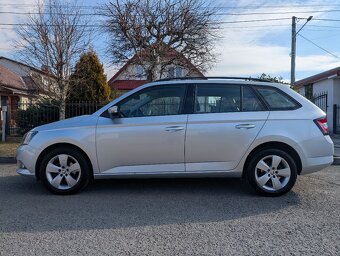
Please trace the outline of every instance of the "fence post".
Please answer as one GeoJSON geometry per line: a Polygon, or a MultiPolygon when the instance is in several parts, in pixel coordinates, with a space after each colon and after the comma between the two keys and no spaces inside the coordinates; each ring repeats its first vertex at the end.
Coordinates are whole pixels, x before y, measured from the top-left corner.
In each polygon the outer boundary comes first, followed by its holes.
{"type": "Polygon", "coordinates": [[[7,114],[7,106],[2,106],[2,112],[1,110],[3,119],[2,122],[2,142],[5,142],[6,140],[6,130],[7,114]]]}
{"type": "Polygon", "coordinates": [[[338,116],[337,109],[337,104],[333,104],[333,133],[336,134],[337,132],[337,114],[338,116]]]}

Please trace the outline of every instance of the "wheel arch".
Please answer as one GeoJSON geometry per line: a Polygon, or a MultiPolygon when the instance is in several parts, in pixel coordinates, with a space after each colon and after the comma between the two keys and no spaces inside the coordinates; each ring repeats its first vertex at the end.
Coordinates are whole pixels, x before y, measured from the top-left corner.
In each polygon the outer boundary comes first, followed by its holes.
{"type": "MultiPolygon", "coordinates": [[[[277,141],[273,141],[271,142],[266,142],[259,145],[254,148],[248,155],[244,163],[244,164],[243,168],[247,168],[246,167],[253,156],[253,155],[259,151],[266,149],[280,149],[285,151],[291,155],[295,162],[297,167],[297,171],[299,175],[300,174],[302,169],[302,162],[300,157],[297,151],[291,146],[285,143],[277,141]]],[[[244,178],[245,173],[244,170],[242,175],[244,178]]]]}
{"type": "Polygon", "coordinates": [[[40,165],[43,159],[43,156],[47,154],[48,152],[57,148],[60,148],[65,147],[73,149],[77,151],[83,155],[88,163],[89,169],[90,167],[91,177],[93,177],[93,166],[91,161],[87,154],[86,154],[84,150],[83,150],[79,147],[73,144],[67,143],[55,143],[57,144],[53,144],[44,149],[40,154],[37,159],[35,167],[35,175],[37,180],[40,180],[40,173],[39,171],[40,165]]]}

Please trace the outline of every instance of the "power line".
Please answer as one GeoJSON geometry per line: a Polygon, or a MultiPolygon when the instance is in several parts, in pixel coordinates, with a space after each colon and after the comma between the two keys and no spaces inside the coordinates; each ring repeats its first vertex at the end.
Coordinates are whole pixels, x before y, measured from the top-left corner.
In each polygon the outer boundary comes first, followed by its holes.
{"type": "Polygon", "coordinates": [[[259,19],[247,20],[231,21],[227,21],[215,22],[218,24],[225,24],[240,23],[257,22],[275,21],[282,20],[289,20],[292,18],[274,18],[270,19],[259,19]]]}
{"type": "Polygon", "coordinates": [[[339,22],[340,22],[340,19],[322,19],[318,18],[320,19],[316,18],[312,20],[325,21],[339,22]]]}
{"type": "Polygon", "coordinates": [[[72,16],[76,15],[83,16],[99,16],[102,14],[92,13],[79,13],[75,14],[69,13],[52,13],[40,12],[42,13],[36,12],[23,12],[5,11],[0,11],[0,14],[7,14],[24,15],[40,15],[40,14],[44,15],[48,15],[52,14],[56,15],[60,14],[68,16],[72,16]]]}
{"type": "MultiPolygon", "coordinates": [[[[245,9],[264,8],[276,8],[280,9],[285,8],[288,6],[278,5],[246,5],[242,6],[213,6],[208,8],[217,9],[245,9]]],[[[336,7],[340,7],[340,5],[334,4],[302,4],[304,5],[296,4],[290,4],[289,7],[300,8],[324,7],[332,8],[336,7]]],[[[28,8],[33,6],[37,6],[36,4],[32,4],[14,3],[5,3],[1,4],[2,7],[6,6],[13,7],[19,7],[28,8]]],[[[75,6],[83,8],[91,8],[91,9],[96,7],[99,5],[73,5],[75,6]]],[[[51,5],[54,6],[68,6],[66,5],[51,5]]],[[[44,4],[40,6],[48,6],[50,6],[46,4],[44,5],[44,4]]]]}
{"type": "MultiPolygon", "coordinates": [[[[295,11],[275,12],[262,12],[242,13],[217,13],[214,15],[223,16],[239,16],[260,15],[276,15],[287,14],[308,13],[323,13],[336,12],[340,12],[340,9],[334,9],[332,10],[320,10],[300,11],[295,11]]],[[[0,11],[0,14],[4,14],[25,15],[33,15],[42,14],[47,15],[51,13],[41,12],[43,13],[35,12],[27,12],[7,11],[0,11]]],[[[99,16],[102,14],[96,13],[80,13],[76,15],[93,16],[99,16]]],[[[97,9],[102,10],[102,8],[94,7],[94,9],[97,9]]],[[[75,15],[73,14],[69,14],[65,14],[62,15],[75,15]]],[[[59,13],[55,13],[53,14],[57,14],[59,13]]]]}
{"type": "MultiPolygon", "coordinates": [[[[212,22],[208,23],[211,24],[231,24],[238,23],[263,22],[271,21],[284,20],[291,19],[289,18],[274,18],[270,19],[258,19],[248,20],[230,21],[212,22]]],[[[31,24],[23,23],[0,23],[0,26],[31,26],[31,24]]],[[[104,25],[99,24],[75,24],[75,26],[79,26],[96,27],[100,27],[104,25]]],[[[57,26],[59,25],[49,24],[44,24],[47,26],[57,26]]]]}
{"type": "Polygon", "coordinates": [[[300,34],[298,34],[298,35],[315,46],[329,54],[336,58],[340,59],[338,56],[332,53],[326,49],[320,46],[309,39],[300,34]]]}

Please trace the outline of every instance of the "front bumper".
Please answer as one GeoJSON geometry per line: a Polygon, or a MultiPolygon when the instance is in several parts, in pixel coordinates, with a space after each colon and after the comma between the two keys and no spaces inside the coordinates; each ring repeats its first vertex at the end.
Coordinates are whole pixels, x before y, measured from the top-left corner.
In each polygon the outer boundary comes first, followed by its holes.
{"type": "Polygon", "coordinates": [[[26,176],[35,176],[35,165],[37,158],[37,150],[31,146],[29,145],[21,145],[17,150],[17,156],[16,154],[17,164],[17,170],[16,170],[18,174],[26,176]]]}
{"type": "Polygon", "coordinates": [[[23,176],[27,176],[34,177],[35,175],[36,174],[32,173],[27,169],[21,168],[17,168],[16,172],[21,175],[23,176]]]}

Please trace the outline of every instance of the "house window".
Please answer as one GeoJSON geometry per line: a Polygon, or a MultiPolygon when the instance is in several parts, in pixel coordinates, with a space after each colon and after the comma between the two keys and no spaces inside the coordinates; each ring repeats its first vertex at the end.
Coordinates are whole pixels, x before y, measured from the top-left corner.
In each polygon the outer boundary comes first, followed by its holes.
{"type": "Polygon", "coordinates": [[[136,65],[136,72],[135,70],[136,74],[136,77],[141,79],[142,78],[144,77],[144,68],[140,65],[136,65]]]}
{"type": "Polygon", "coordinates": [[[171,78],[175,78],[182,77],[183,75],[183,68],[178,66],[179,67],[170,67],[168,70],[168,77],[171,78]]]}
{"type": "Polygon", "coordinates": [[[174,67],[170,67],[168,71],[168,77],[170,78],[174,78],[175,76],[175,68],[174,67]]]}
{"type": "Polygon", "coordinates": [[[176,67],[175,72],[175,77],[182,77],[183,75],[183,71],[182,67],[176,67]]]}
{"type": "Polygon", "coordinates": [[[313,84],[309,84],[305,86],[305,97],[308,99],[312,99],[313,97],[313,84]]]}

